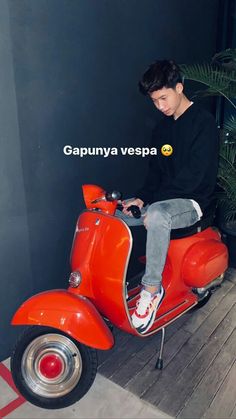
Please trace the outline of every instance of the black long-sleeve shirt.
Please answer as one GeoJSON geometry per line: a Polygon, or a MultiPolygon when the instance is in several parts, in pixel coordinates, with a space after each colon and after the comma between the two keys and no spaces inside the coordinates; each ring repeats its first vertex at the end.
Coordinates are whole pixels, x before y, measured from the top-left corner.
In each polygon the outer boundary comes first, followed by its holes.
{"type": "Polygon", "coordinates": [[[219,136],[214,117],[207,111],[194,104],[193,104],[179,117],[175,121],[173,117],[165,116],[158,124],[153,133],[152,146],[157,148],[158,152],[156,156],[152,156],[149,163],[149,170],[144,184],[142,188],[136,191],[136,197],[142,199],[145,205],[158,201],[179,198],[186,198],[196,200],[203,211],[208,206],[214,197],[215,192],[218,167],[219,145],[219,136]],[[173,153],[169,156],[162,155],[161,147],[166,144],[172,145],[173,153]]]}

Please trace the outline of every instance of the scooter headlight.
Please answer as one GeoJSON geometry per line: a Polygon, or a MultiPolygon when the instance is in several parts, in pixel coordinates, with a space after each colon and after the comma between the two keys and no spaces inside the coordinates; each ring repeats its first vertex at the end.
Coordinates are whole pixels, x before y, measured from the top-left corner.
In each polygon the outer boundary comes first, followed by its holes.
{"type": "Polygon", "coordinates": [[[69,283],[71,287],[75,288],[79,286],[82,280],[82,279],[81,275],[79,271],[75,271],[71,273],[69,279],[69,283]]]}

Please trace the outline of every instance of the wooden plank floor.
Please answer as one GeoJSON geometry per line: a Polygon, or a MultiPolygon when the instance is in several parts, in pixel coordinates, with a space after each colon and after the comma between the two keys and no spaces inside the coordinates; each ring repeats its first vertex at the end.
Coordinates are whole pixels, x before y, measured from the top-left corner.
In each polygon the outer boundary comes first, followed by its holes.
{"type": "Polygon", "coordinates": [[[144,339],[132,336],[115,329],[114,333],[116,343],[113,349],[109,351],[99,352],[99,373],[173,417],[179,418],[236,418],[236,270],[228,269],[223,284],[212,296],[208,303],[200,309],[184,315],[166,329],[166,334],[164,352],[164,367],[162,371],[156,370],[155,365],[160,342],[160,333],[144,339]]]}

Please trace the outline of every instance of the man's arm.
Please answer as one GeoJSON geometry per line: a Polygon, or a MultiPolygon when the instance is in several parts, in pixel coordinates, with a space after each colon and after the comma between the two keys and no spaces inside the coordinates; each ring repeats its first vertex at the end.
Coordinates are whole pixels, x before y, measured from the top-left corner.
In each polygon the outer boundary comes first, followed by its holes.
{"type": "MultiPolygon", "coordinates": [[[[169,185],[166,185],[166,194],[168,194],[168,190],[173,191],[173,197],[169,195],[169,199],[174,198],[181,195],[185,196],[189,194],[190,198],[195,191],[199,192],[204,185],[211,181],[208,175],[214,174],[216,178],[218,164],[219,148],[219,136],[216,124],[213,118],[209,118],[209,120],[205,121],[200,127],[193,140],[189,152],[189,158],[185,165],[182,168],[175,178],[170,179],[169,185]]],[[[201,191],[204,195],[204,190],[201,191]]]]}
{"type": "MultiPolygon", "coordinates": [[[[158,162],[160,161],[156,155],[150,157],[147,175],[144,182],[143,186],[137,190],[136,189],[135,196],[140,199],[144,202],[144,206],[148,204],[149,203],[153,202],[153,193],[157,191],[161,180],[161,175],[158,162]]],[[[156,147],[157,145],[158,132],[157,131],[158,127],[156,127],[153,132],[152,135],[151,147],[156,147]]]]}
{"type": "Polygon", "coordinates": [[[150,160],[149,165],[148,172],[144,183],[142,187],[135,192],[135,196],[140,199],[144,202],[144,206],[153,201],[153,193],[157,191],[160,183],[160,179],[161,177],[160,172],[158,166],[158,162],[156,156],[152,156],[150,160]]]}
{"type": "Polygon", "coordinates": [[[153,192],[157,190],[158,185],[160,181],[160,175],[158,170],[156,166],[157,166],[157,159],[155,159],[155,156],[152,156],[149,162],[149,167],[148,171],[143,187],[136,191],[135,194],[136,198],[133,200],[126,203],[125,201],[122,202],[123,208],[123,213],[127,215],[132,216],[131,212],[127,211],[127,208],[132,205],[136,205],[137,206],[141,209],[149,203],[152,202],[153,196],[153,192]]]}

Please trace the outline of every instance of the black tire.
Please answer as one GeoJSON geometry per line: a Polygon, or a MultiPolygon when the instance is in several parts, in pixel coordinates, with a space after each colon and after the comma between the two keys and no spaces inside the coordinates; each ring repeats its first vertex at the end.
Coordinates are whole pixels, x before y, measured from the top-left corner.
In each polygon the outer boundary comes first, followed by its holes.
{"type": "Polygon", "coordinates": [[[42,408],[49,409],[57,409],[69,406],[81,399],[87,392],[91,386],[95,378],[97,370],[97,351],[78,342],[59,330],[51,328],[35,326],[26,329],[19,339],[15,347],[11,360],[11,370],[14,382],[20,393],[31,403],[42,408]],[[52,376],[56,372],[56,377],[52,376]],[[59,375],[57,369],[57,368],[59,368],[59,375]]]}
{"type": "Polygon", "coordinates": [[[208,302],[212,295],[212,292],[209,290],[207,290],[204,296],[201,297],[198,302],[193,308],[193,310],[199,309],[204,306],[208,302]]]}

